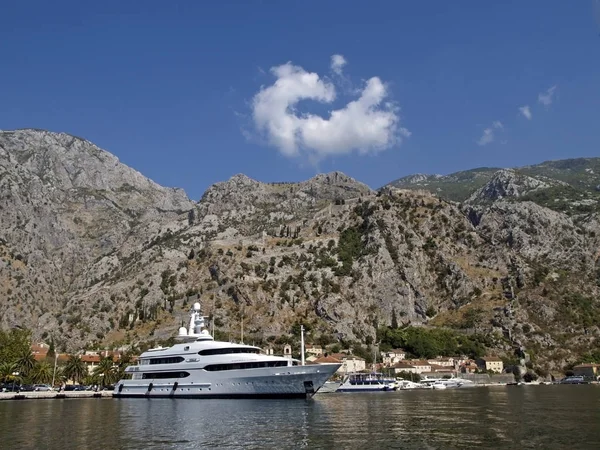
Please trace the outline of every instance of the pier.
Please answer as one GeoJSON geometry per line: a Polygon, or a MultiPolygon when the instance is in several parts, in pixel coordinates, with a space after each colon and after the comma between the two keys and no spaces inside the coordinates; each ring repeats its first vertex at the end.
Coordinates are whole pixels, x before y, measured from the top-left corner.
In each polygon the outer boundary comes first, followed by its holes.
{"type": "Polygon", "coordinates": [[[97,392],[93,391],[77,391],[73,392],[69,391],[68,392],[46,391],[41,392],[39,391],[25,392],[6,392],[0,393],[0,400],[23,400],[46,399],[67,399],[90,398],[113,398],[113,391],[101,391],[97,392]]]}

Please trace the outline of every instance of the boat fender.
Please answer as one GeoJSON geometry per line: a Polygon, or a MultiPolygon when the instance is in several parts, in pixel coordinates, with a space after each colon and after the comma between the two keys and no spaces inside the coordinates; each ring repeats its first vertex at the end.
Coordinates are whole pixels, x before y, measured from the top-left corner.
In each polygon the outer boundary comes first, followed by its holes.
{"type": "Polygon", "coordinates": [[[149,383],[148,389],[147,391],[148,393],[152,391],[153,387],[153,383],[151,383],[153,382],[149,383]]]}
{"type": "Polygon", "coordinates": [[[178,386],[178,382],[174,382],[173,387],[173,389],[171,390],[176,391],[178,386]]]}
{"type": "Polygon", "coordinates": [[[118,387],[118,392],[121,393],[124,387],[124,384],[120,384],[119,389],[118,387]]]}

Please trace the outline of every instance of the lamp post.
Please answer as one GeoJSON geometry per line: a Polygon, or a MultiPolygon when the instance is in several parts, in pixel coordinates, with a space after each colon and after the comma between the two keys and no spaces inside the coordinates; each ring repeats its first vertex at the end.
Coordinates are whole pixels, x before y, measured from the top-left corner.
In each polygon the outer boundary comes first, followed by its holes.
{"type": "Polygon", "coordinates": [[[12,392],[14,392],[15,381],[16,377],[18,377],[20,373],[18,372],[13,372],[12,374],[13,378],[12,383],[12,392]]]}
{"type": "Polygon", "coordinates": [[[54,388],[55,378],[56,374],[57,364],[58,353],[55,353],[55,357],[53,373],[52,381],[52,385],[51,386],[53,390],[54,388]]]}
{"type": "Polygon", "coordinates": [[[300,326],[301,336],[301,365],[304,366],[305,364],[305,352],[304,333],[304,326],[302,325],[300,326]]]}

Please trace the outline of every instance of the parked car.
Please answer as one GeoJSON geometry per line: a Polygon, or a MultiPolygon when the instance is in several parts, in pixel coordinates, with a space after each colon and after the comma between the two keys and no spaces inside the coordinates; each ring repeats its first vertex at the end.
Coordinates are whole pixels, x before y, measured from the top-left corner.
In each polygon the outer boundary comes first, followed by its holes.
{"type": "Polygon", "coordinates": [[[28,392],[33,391],[35,390],[33,385],[21,385],[19,389],[20,392],[28,392]]]}
{"type": "Polygon", "coordinates": [[[46,384],[36,384],[33,386],[33,390],[36,391],[52,391],[53,389],[50,385],[46,384]]]}

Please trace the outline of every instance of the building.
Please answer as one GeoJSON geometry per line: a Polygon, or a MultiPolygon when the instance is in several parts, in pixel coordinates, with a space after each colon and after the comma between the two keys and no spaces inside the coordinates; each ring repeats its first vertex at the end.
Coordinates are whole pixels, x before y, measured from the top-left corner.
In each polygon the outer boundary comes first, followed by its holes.
{"type": "Polygon", "coordinates": [[[49,345],[46,344],[42,342],[40,343],[36,343],[31,345],[31,352],[33,355],[35,360],[39,362],[45,359],[46,359],[49,349],[49,345]]]}
{"type": "Polygon", "coordinates": [[[438,357],[436,358],[427,360],[427,362],[433,365],[441,366],[446,367],[453,367],[455,366],[455,362],[454,358],[450,357],[438,357]]]}
{"type": "Polygon", "coordinates": [[[415,367],[417,371],[415,373],[421,374],[422,373],[427,373],[431,372],[431,365],[428,361],[420,360],[407,360],[406,363],[415,367]]]}
{"type": "Polygon", "coordinates": [[[504,369],[503,365],[503,361],[499,357],[493,356],[488,356],[486,357],[480,358],[476,360],[476,364],[480,370],[490,371],[500,373],[502,373],[504,369]]]}
{"type": "Polygon", "coordinates": [[[89,374],[90,373],[91,374],[98,365],[100,361],[101,357],[97,353],[95,354],[89,354],[89,352],[84,353],[81,357],[82,362],[86,365],[89,374]]]}
{"type": "Polygon", "coordinates": [[[344,374],[355,372],[358,372],[366,370],[366,363],[364,359],[357,356],[339,353],[330,355],[332,357],[338,360],[342,363],[342,366],[338,369],[337,373],[344,374]]]}
{"type": "Polygon", "coordinates": [[[292,359],[292,350],[291,345],[287,344],[285,345],[284,346],[283,357],[288,359],[292,359]]]}
{"type": "Polygon", "coordinates": [[[305,348],[305,352],[310,355],[314,355],[318,357],[322,355],[323,355],[323,349],[321,346],[308,344],[305,348]]]}
{"type": "Polygon", "coordinates": [[[343,362],[332,356],[321,356],[311,361],[311,364],[317,364],[332,363],[339,364],[343,362]]]}
{"type": "Polygon", "coordinates": [[[574,376],[582,376],[587,379],[598,380],[600,376],[600,364],[590,363],[585,364],[581,364],[573,367],[573,372],[574,376]]]}
{"type": "Polygon", "coordinates": [[[478,367],[476,363],[472,360],[467,360],[462,363],[461,362],[460,369],[461,373],[475,373],[478,369],[478,367]]]}
{"type": "Polygon", "coordinates": [[[398,362],[392,366],[393,369],[395,374],[397,375],[402,372],[413,373],[417,374],[420,373],[416,367],[405,362],[398,362]]]}
{"type": "Polygon", "coordinates": [[[400,362],[405,359],[406,355],[405,351],[401,349],[394,349],[383,353],[382,358],[383,365],[386,367],[390,367],[400,362]]]}

